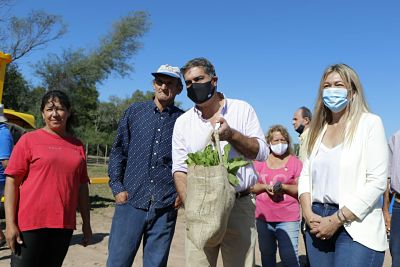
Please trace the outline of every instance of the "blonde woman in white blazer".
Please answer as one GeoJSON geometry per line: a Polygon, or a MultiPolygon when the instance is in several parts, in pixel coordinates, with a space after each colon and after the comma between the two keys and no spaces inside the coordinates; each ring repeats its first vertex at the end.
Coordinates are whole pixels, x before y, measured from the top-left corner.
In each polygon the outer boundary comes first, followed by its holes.
{"type": "Polygon", "coordinates": [[[313,118],[310,128],[307,151],[308,155],[298,182],[298,192],[303,214],[307,223],[306,240],[308,254],[311,266],[382,266],[384,258],[384,252],[388,247],[382,210],[382,196],[386,188],[388,157],[387,143],[381,119],[377,116],[370,113],[365,100],[361,84],[355,71],[345,64],[338,64],[327,67],[321,80],[313,118]]]}

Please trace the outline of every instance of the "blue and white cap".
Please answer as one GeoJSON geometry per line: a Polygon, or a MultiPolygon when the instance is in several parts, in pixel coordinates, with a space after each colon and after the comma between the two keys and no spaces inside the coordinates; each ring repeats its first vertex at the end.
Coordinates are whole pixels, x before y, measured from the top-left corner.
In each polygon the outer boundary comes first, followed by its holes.
{"type": "Polygon", "coordinates": [[[155,77],[159,74],[165,75],[180,79],[180,80],[184,90],[185,88],[185,82],[182,74],[179,67],[174,67],[167,64],[163,65],[161,65],[156,72],[150,73],[155,77]]]}

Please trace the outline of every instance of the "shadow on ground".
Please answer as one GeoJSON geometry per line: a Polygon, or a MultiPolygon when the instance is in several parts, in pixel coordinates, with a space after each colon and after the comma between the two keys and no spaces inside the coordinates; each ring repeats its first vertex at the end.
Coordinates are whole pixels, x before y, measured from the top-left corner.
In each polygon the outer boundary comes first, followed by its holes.
{"type": "Polygon", "coordinates": [[[114,200],[114,199],[104,197],[97,195],[93,195],[95,196],[89,196],[90,205],[91,209],[99,208],[103,208],[108,207],[113,205],[115,201],[114,200]]]}
{"type": "MultiPolygon", "coordinates": [[[[94,244],[102,242],[102,241],[105,237],[109,235],[109,233],[94,233],[92,237],[91,245],[92,244],[94,244]]],[[[74,234],[71,239],[70,246],[72,245],[81,244],[83,238],[83,234],[74,234]]]]}

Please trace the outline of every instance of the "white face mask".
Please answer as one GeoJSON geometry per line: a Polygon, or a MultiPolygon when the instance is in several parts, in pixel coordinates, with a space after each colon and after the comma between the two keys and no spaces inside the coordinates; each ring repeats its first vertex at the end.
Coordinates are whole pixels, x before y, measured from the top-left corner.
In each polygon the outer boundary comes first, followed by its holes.
{"type": "Polygon", "coordinates": [[[270,147],[272,151],[274,154],[279,156],[284,154],[287,150],[288,146],[288,144],[285,144],[279,143],[274,145],[270,144],[270,147]]]}

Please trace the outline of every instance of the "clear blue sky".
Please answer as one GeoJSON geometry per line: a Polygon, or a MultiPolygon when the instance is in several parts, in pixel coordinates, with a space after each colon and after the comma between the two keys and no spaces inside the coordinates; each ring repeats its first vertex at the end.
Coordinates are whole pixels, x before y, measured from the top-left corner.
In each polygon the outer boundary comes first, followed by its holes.
{"type": "MultiPolygon", "coordinates": [[[[400,2],[395,0],[381,1],[342,0],[332,1],[312,0],[308,1],[288,0],[272,1],[268,0],[228,1],[207,0],[203,1],[117,0],[113,1],[97,0],[16,0],[12,14],[23,15],[32,9],[40,9],[62,16],[69,27],[68,33],[61,39],[34,53],[19,62],[22,71],[33,84],[37,84],[31,65],[43,58],[49,53],[58,53],[64,48],[90,48],[96,46],[98,39],[109,31],[112,23],[132,10],[144,10],[150,13],[151,28],[141,40],[144,47],[131,60],[136,70],[127,78],[111,77],[99,86],[100,100],[105,101],[111,94],[123,97],[130,96],[135,89],[152,90],[150,73],[162,64],[181,66],[189,59],[200,56],[206,57],[214,63],[219,79],[218,90],[224,92],[227,97],[244,99],[255,108],[264,131],[270,126],[277,123],[285,125],[289,130],[293,139],[297,143],[297,136],[291,124],[293,113],[300,106],[304,105],[313,109],[320,78],[325,67],[335,63],[345,63],[353,67],[360,76],[370,108],[383,119],[387,137],[400,128],[400,2]]],[[[187,109],[193,105],[183,92],[177,99],[187,109]]]]}

